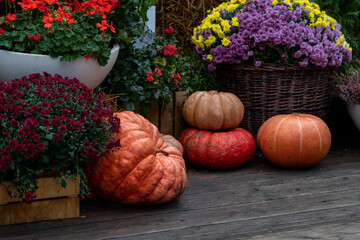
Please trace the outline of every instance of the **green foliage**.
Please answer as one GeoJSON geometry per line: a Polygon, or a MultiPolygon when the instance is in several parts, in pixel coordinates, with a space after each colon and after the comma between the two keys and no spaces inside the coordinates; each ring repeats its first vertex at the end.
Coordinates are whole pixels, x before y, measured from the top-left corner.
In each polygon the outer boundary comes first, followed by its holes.
{"type": "Polygon", "coordinates": [[[166,107],[171,100],[172,91],[185,90],[190,94],[199,90],[208,90],[216,88],[216,79],[213,72],[210,72],[204,62],[198,56],[191,52],[186,52],[175,48],[176,40],[173,34],[167,35],[156,35],[150,31],[146,31],[138,41],[133,41],[125,46],[120,54],[114,67],[107,78],[101,86],[106,92],[114,94],[121,94],[118,103],[120,107],[132,111],[139,108],[141,114],[146,115],[149,105],[159,103],[166,107]],[[165,45],[171,44],[179,54],[165,55],[165,45]],[[161,76],[156,75],[156,68],[162,72],[161,76]],[[153,81],[149,76],[150,72],[153,81]]]}

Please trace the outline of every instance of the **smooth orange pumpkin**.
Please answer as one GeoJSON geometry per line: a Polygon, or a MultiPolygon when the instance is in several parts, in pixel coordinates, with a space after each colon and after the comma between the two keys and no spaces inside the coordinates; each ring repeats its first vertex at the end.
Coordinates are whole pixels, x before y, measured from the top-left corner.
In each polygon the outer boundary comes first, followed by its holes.
{"type": "Polygon", "coordinates": [[[313,166],[325,158],[330,148],[331,142],[331,134],[329,129],[325,122],[316,116],[309,114],[295,114],[283,115],[278,115],[271,118],[264,122],[260,128],[257,135],[257,143],[264,156],[272,163],[279,166],[287,168],[301,168],[313,166]]]}
{"type": "Polygon", "coordinates": [[[179,141],[173,136],[172,135],[168,135],[160,134],[160,135],[163,139],[165,143],[169,145],[177,148],[181,153],[182,155],[183,153],[183,147],[179,141]]]}
{"type": "Polygon", "coordinates": [[[191,126],[199,129],[206,130],[216,131],[221,130],[230,130],[236,128],[241,122],[243,118],[244,114],[244,107],[240,99],[232,93],[212,91],[199,91],[192,94],[186,101],[183,107],[183,116],[186,122],[191,126]]]}
{"type": "Polygon", "coordinates": [[[95,161],[92,166],[87,168],[87,174],[89,183],[94,193],[107,200],[118,203],[131,204],[158,204],[165,203],[181,195],[184,191],[187,181],[185,163],[179,150],[172,146],[167,145],[160,136],[157,128],[142,116],[129,111],[125,111],[115,114],[120,118],[121,124],[120,133],[114,137],[120,140],[121,147],[110,151],[95,161]]]}

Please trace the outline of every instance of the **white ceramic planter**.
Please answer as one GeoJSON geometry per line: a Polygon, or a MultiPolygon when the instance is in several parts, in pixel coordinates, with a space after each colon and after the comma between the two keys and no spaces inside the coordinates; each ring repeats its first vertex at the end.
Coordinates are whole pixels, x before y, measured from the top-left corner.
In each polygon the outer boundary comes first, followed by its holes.
{"type": "Polygon", "coordinates": [[[46,72],[52,74],[58,74],[64,77],[76,78],[90,88],[93,89],[100,85],[112,69],[116,61],[119,51],[119,46],[116,46],[112,49],[110,58],[106,66],[100,66],[96,60],[91,58],[88,60],[83,57],[71,62],[62,62],[57,58],[52,58],[46,55],[32,54],[23,53],[0,50],[0,81],[10,81],[14,79],[23,77],[33,73],[41,73],[46,72]]]}
{"type": "Polygon", "coordinates": [[[347,108],[350,116],[352,120],[360,132],[360,104],[351,104],[347,103],[347,108]]]}

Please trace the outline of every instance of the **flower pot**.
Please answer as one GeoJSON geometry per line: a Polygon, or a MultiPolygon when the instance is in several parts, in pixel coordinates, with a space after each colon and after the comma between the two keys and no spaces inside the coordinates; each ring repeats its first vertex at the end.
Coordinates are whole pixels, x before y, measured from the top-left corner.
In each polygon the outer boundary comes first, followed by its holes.
{"type": "Polygon", "coordinates": [[[101,83],[106,77],[114,65],[119,52],[119,46],[116,46],[112,49],[110,58],[106,66],[100,66],[96,60],[91,58],[88,60],[83,57],[71,62],[62,62],[57,58],[52,58],[46,55],[32,54],[0,50],[0,81],[10,81],[14,79],[23,77],[33,73],[41,73],[46,72],[52,74],[58,74],[64,77],[76,78],[90,88],[93,89],[100,85],[101,83]]]}
{"type": "Polygon", "coordinates": [[[29,204],[21,203],[19,198],[10,198],[6,191],[6,186],[11,183],[4,182],[0,184],[0,225],[6,225],[10,224],[30,222],[59,219],[80,217],[80,203],[79,198],[80,188],[79,179],[66,179],[67,185],[65,189],[60,185],[56,183],[58,179],[49,177],[47,178],[42,178],[38,179],[38,188],[35,193],[36,197],[35,201],[29,204]]]}
{"type": "Polygon", "coordinates": [[[255,135],[262,124],[271,117],[279,114],[306,113],[315,115],[326,121],[330,107],[330,99],[331,82],[334,68],[301,68],[297,66],[290,66],[286,67],[279,64],[264,64],[260,67],[255,67],[250,65],[230,64],[224,64],[218,68],[218,75],[221,91],[234,93],[242,102],[245,108],[244,117],[240,125],[242,127],[255,135]]]}
{"type": "Polygon", "coordinates": [[[360,104],[353,104],[347,103],[347,108],[350,116],[353,122],[360,132],[360,104]]]}

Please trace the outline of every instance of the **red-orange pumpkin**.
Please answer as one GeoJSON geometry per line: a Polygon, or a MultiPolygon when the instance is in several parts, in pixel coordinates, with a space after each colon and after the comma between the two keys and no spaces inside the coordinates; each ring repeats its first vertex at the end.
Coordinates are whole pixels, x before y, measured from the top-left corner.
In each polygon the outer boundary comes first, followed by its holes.
{"type": "Polygon", "coordinates": [[[185,163],[180,152],[177,148],[167,145],[160,136],[157,128],[147,120],[140,115],[129,111],[125,111],[115,114],[120,118],[121,124],[120,133],[115,136],[120,139],[121,147],[110,151],[95,161],[94,165],[88,168],[87,177],[94,193],[107,200],[114,202],[128,204],[158,204],[165,203],[181,195],[184,191],[187,181],[185,163]]]}
{"type": "Polygon", "coordinates": [[[301,168],[313,166],[325,158],[330,148],[331,142],[331,134],[329,129],[325,122],[316,116],[308,114],[295,114],[282,115],[278,115],[271,118],[264,122],[260,128],[257,135],[257,143],[264,156],[271,162],[276,165],[287,168],[301,168]]]}
{"type": "Polygon", "coordinates": [[[170,146],[176,147],[181,153],[182,155],[183,153],[183,148],[181,144],[174,136],[170,135],[165,135],[160,133],[160,136],[163,138],[164,142],[170,146]]]}
{"type": "Polygon", "coordinates": [[[192,164],[198,166],[221,170],[224,169],[231,169],[239,167],[248,161],[255,152],[255,143],[254,139],[250,133],[243,129],[239,128],[224,132],[213,132],[191,128],[187,128],[180,136],[179,140],[182,144],[184,148],[184,158],[192,164]]]}

